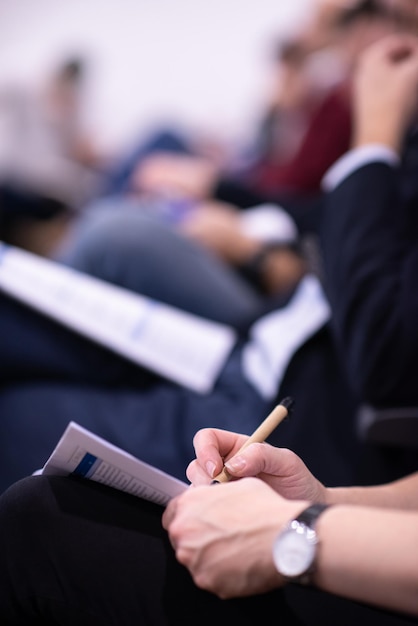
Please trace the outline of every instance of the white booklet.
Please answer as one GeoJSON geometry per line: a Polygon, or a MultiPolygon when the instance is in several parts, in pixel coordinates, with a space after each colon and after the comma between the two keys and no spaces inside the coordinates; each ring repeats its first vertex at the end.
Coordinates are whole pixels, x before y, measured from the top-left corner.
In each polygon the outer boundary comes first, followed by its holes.
{"type": "Polygon", "coordinates": [[[206,393],[211,390],[236,340],[236,332],[231,327],[202,318],[171,306],[111,284],[43,257],[0,242],[0,290],[47,315],[66,326],[139,364],[199,393],[206,393]]]}
{"type": "Polygon", "coordinates": [[[42,469],[34,474],[55,475],[74,475],[93,480],[158,504],[165,506],[169,500],[187,489],[188,484],[140,460],[96,435],[72,421],[68,425],[57,445],[42,469]]]}

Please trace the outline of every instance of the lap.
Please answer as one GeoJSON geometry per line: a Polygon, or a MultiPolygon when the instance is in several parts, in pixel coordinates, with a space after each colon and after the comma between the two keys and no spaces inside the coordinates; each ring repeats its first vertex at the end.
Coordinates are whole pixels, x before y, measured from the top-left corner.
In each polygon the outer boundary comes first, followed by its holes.
{"type": "Polygon", "coordinates": [[[193,457],[193,436],[199,428],[210,426],[251,433],[264,417],[270,407],[243,378],[240,365],[240,352],[238,348],[230,357],[212,392],[208,394],[199,394],[161,379],[147,382],[141,379],[139,370],[128,370],[126,378],[105,379],[101,382],[85,381],[51,369],[47,378],[39,375],[10,382],[0,387],[0,492],[16,480],[43,466],[69,421],[73,420],[134,455],[184,480],[186,466],[193,457]]]}
{"type": "MultiPolygon", "coordinates": [[[[195,586],[188,573],[176,560],[160,521],[162,510],[157,506],[90,481],[65,478],[34,477],[18,483],[1,497],[0,504],[0,545],[7,543],[7,558],[0,561],[0,617],[8,624],[32,623],[37,613],[57,624],[111,624],[119,626],[138,624],[157,626],[195,625],[197,619],[201,625],[226,624],[238,619],[244,626],[258,623],[260,609],[278,609],[281,594],[243,600],[222,601],[195,586]]],[[[283,604],[281,624],[296,624],[286,610],[283,604]]]]}
{"type": "Polygon", "coordinates": [[[154,216],[139,202],[114,199],[99,204],[86,211],[75,224],[67,239],[57,253],[58,260],[75,268],[147,296],[207,318],[240,327],[245,326],[263,312],[265,307],[264,301],[234,269],[193,242],[176,232],[174,228],[154,216]]]}
{"type": "Polygon", "coordinates": [[[262,615],[273,614],[285,626],[335,626],[349,626],[358,623],[380,626],[404,626],[416,624],[416,620],[381,611],[308,588],[292,586],[259,596],[225,601],[197,588],[186,570],[176,560],[161,522],[161,507],[85,479],[58,477],[33,477],[19,482],[0,497],[0,623],[10,625],[41,624],[120,626],[139,624],[157,626],[195,625],[197,619],[202,626],[222,625],[237,621],[245,626],[257,625],[262,615]]]}

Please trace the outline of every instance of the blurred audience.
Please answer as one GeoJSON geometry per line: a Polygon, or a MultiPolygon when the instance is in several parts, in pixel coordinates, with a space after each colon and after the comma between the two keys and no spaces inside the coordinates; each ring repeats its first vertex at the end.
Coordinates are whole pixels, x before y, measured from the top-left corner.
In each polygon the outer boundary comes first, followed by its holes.
{"type": "MultiPolygon", "coordinates": [[[[324,173],[348,148],[351,137],[350,77],[356,66],[357,58],[368,45],[399,28],[397,18],[376,0],[363,0],[349,5],[329,1],[320,3],[314,20],[291,40],[281,44],[275,88],[261,131],[257,156],[252,164],[229,180],[220,178],[213,161],[194,156],[181,138],[167,132],[140,146],[122,167],[114,180],[115,186],[107,199],[90,207],[90,215],[82,217],[69,232],[55,258],[77,265],[93,255],[92,250],[104,247],[97,238],[104,237],[107,246],[123,246],[124,232],[127,243],[123,252],[125,259],[129,248],[134,265],[141,247],[148,252],[148,261],[143,261],[148,267],[161,267],[149,243],[157,246],[162,236],[157,229],[174,228],[180,236],[192,241],[220,259],[228,273],[231,266],[237,273],[236,283],[249,282],[251,300],[269,292],[257,274],[266,249],[275,248],[283,263],[280,281],[274,281],[275,293],[286,293],[293,288],[308,269],[321,272],[315,245],[308,236],[316,232],[320,217],[320,182],[324,173]],[[247,200],[279,199],[285,209],[275,202],[250,206],[234,195],[236,190],[251,189],[247,200]],[[112,243],[103,226],[106,220],[117,235],[117,241],[112,243]],[[100,218],[100,211],[116,209],[114,217],[100,218]],[[146,220],[131,215],[134,210],[147,211],[146,220]],[[153,216],[163,224],[149,227],[149,219],[153,216]],[[298,129],[292,131],[292,121],[299,117],[298,129]]],[[[175,248],[166,245],[166,255],[175,248]]]]}
{"type": "MultiPolygon", "coordinates": [[[[118,207],[122,205],[121,198],[138,199],[138,207],[146,206],[181,229],[184,234],[228,261],[230,242],[220,251],[218,241],[231,242],[233,237],[231,215],[234,209],[250,208],[266,203],[284,206],[300,235],[317,231],[321,177],[329,166],[348,149],[351,132],[351,114],[349,102],[349,78],[357,56],[366,45],[395,28],[392,14],[380,0],[320,0],[311,18],[287,40],[278,42],[272,56],[271,89],[266,107],[252,144],[236,157],[218,158],[209,157],[192,141],[168,129],[144,141],[111,172],[107,171],[80,124],[80,101],[86,63],[80,58],[68,59],[59,66],[38,95],[17,92],[4,98],[4,103],[19,99],[19,106],[5,108],[8,116],[12,114],[13,123],[8,125],[9,139],[2,140],[3,154],[0,158],[0,222],[1,238],[26,246],[24,237],[17,238],[13,228],[18,224],[22,236],[27,217],[61,216],[75,208],[84,210],[91,201],[104,195],[118,207]],[[208,200],[203,210],[194,211],[195,205],[208,200]]],[[[273,231],[269,238],[283,240],[282,233],[275,234],[277,217],[269,224],[267,217],[274,215],[271,210],[262,214],[263,231],[273,231]]],[[[40,248],[49,254],[68,226],[66,221],[52,236],[54,242],[40,248]]]]}
{"type": "Polygon", "coordinates": [[[197,200],[210,197],[244,208],[267,201],[293,203],[298,200],[310,200],[319,194],[322,176],[335,160],[348,149],[351,132],[351,117],[349,91],[350,76],[358,56],[366,46],[399,27],[391,13],[377,0],[360,0],[352,3],[324,0],[319,2],[317,12],[303,29],[278,45],[273,64],[271,95],[252,146],[238,160],[240,164],[219,164],[203,156],[193,154],[195,148],[182,138],[175,137],[166,151],[163,142],[156,140],[147,144],[154,154],[148,157],[143,145],[123,163],[117,185],[112,190],[143,194],[155,194],[165,198],[172,196],[197,200]]]}
{"type": "MultiPolygon", "coordinates": [[[[98,620],[137,621],[145,615],[162,624],[195,621],[193,606],[202,612],[202,623],[229,622],[238,617],[243,624],[253,624],[262,612],[279,610],[282,624],[356,624],[396,626],[417,624],[416,564],[413,547],[416,536],[413,495],[417,480],[417,429],[414,437],[404,446],[372,441],[366,452],[376,474],[371,488],[325,490],[292,453],[267,448],[263,460],[254,447],[255,473],[272,485],[280,473],[285,501],[253,478],[217,487],[192,489],[170,504],[162,520],[170,535],[171,548],[161,530],[161,509],[92,482],[59,477],[28,478],[2,497],[4,550],[2,612],[14,623],[24,616],[53,615],[57,623],[68,623],[68,616],[96,615],[98,620]],[[272,510],[286,524],[313,502],[337,505],[316,528],[320,538],[317,569],[305,568],[301,582],[263,595],[284,582],[273,568],[271,546],[280,528],[270,523],[272,510]],[[264,520],[253,514],[248,552],[235,542],[240,531],[245,533],[245,514],[237,516],[237,509],[245,500],[252,511],[255,496],[269,501],[264,520]],[[233,522],[220,558],[212,558],[217,544],[216,529],[226,529],[221,517],[232,515],[233,522]],[[218,594],[223,600],[199,589],[175,562],[172,548],[200,587],[218,594]],[[253,533],[267,524],[262,559],[253,533]],[[110,545],[115,569],[103,568],[103,545],[110,545]],[[252,567],[235,569],[238,551],[252,567]],[[411,471],[414,475],[398,483],[382,485],[411,471]],[[288,468],[271,470],[281,459],[288,468]],[[153,577],[145,577],[151,558],[153,577]],[[80,562],[87,558],[89,567],[80,569],[80,562]],[[249,595],[231,603],[226,598],[249,595]],[[87,584],[76,585],[81,573],[87,584]],[[228,573],[228,553],[234,566],[228,573]],[[121,587],[115,589],[115,571],[121,587]],[[341,560],[332,561],[340,549],[341,560]],[[236,507],[229,500],[235,492],[236,507]],[[302,498],[297,506],[290,500],[302,498]]],[[[355,411],[347,414],[347,402],[366,401],[382,407],[417,404],[418,344],[416,274],[418,264],[417,177],[418,37],[393,35],[371,47],[360,64],[353,90],[354,131],[352,149],[329,170],[325,179],[326,194],[321,233],[325,265],[325,284],[332,310],[331,324],[313,337],[294,355],[280,389],[281,398],[289,393],[297,399],[292,420],[283,422],[277,435],[281,446],[289,446],[289,432],[294,432],[291,447],[305,447],[302,457],[311,468],[321,465],[327,486],[344,487],[337,475],[346,461],[345,476],[360,469],[352,442],[355,411]],[[338,352],[324,366],[330,330],[338,352]],[[338,386],[344,379],[349,381],[349,390],[338,386]]],[[[158,426],[158,444],[168,439],[167,452],[182,455],[186,445],[173,446],[173,437],[186,435],[186,426],[198,428],[206,409],[214,429],[199,434],[195,441],[201,468],[195,463],[189,466],[189,477],[200,483],[205,466],[205,483],[218,473],[226,456],[233,470],[230,454],[242,444],[243,438],[219,430],[219,421],[236,422],[244,432],[261,406],[256,392],[242,380],[241,345],[237,346],[213,393],[201,399],[163,381],[144,386],[135,398],[148,411],[134,421],[136,428],[158,426]]],[[[111,362],[104,358],[101,372],[87,362],[88,348],[61,333],[66,348],[53,363],[44,340],[36,354],[44,369],[72,381],[78,358],[96,392],[101,377],[115,381],[116,368],[104,371],[111,362]]],[[[18,306],[4,299],[1,309],[3,327],[21,326],[28,334],[34,319],[18,306]]],[[[38,329],[56,345],[50,334],[61,331],[41,321],[38,329]]],[[[280,349],[280,337],[269,338],[275,352],[280,349]]],[[[237,477],[246,473],[242,464],[236,463],[237,477]]],[[[22,379],[23,365],[11,360],[22,379]]],[[[9,339],[7,359],[16,351],[9,339]]],[[[26,373],[38,364],[28,361],[26,373]]],[[[143,453],[151,453],[141,438],[143,453]]],[[[125,414],[117,410],[118,425],[125,414]]],[[[139,384],[134,375],[129,385],[139,384]]]]}
{"type": "Polygon", "coordinates": [[[50,218],[80,209],[97,193],[100,176],[98,167],[101,162],[83,123],[83,90],[86,67],[85,60],[73,56],[57,64],[52,72],[36,86],[17,84],[3,87],[0,98],[0,238],[19,242],[18,230],[22,231],[33,221],[43,222],[50,218]]]}

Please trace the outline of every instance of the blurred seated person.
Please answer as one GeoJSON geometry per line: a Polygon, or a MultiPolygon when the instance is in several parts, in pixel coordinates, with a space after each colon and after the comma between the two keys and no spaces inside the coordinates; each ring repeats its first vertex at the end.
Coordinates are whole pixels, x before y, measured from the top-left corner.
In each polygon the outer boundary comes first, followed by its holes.
{"type": "Polygon", "coordinates": [[[100,158],[86,129],[82,113],[83,82],[85,78],[86,62],[78,57],[70,57],[56,63],[51,71],[38,85],[22,85],[18,83],[2,87],[0,94],[0,238],[16,242],[19,230],[30,226],[31,221],[46,222],[49,218],[68,213],[72,214],[97,195],[100,179],[100,158]]]}
{"type": "Polygon", "coordinates": [[[317,11],[302,31],[279,45],[274,62],[271,100],[260,126],[253,147],[237,159],[238,163],[220,163],[197,154],[191,142],[168,132],[150,142],[145,151],[143,144],[121,167],[112,191],[145,195],[155,194],[163,199],[188,199],[192,202],[211,197],[245,209],[264,202],[282,203],[295,220],[302,232],[316,229],[318,221],[316,212],[321,180],[325,172],[349,148],[351,135],[351,121],[349,80],[358,56],[366,46],[399,26],[391,14],[378,0],[363,0],[353,3],[324,1],[319,3],[317,11]]]}
{"type": "MultiPolygon", "coordinates": [[[[220,291],[230,295],[221,298],[226,310],[259,311],[280,294],[284,295],[294,288],[306,272],[315,269],[315,258],[301,242],[295,223],[285,211],[276,205],[260,205],[243,212],[232,205],[217,201],[204,201],[191,204],[184,201],[166,202],[149,198],[136,199],[119,197],[93,202],[70,225],[51,256],[60,262],[120,284],[140,285],[139,291],[144,288],[144,279],[151,295],[160,299],[162,282],[167,286],[163,300],[171,292],[183,293],[182,281],[186,281],[188,294],[194,293],[195,309],[201,314],[219,307],[218,303],[210,305],[210,284],[217,282],[224,285],[220,291]],[[195,281],[196,263],[214,267],[205,281],[207,291],[203,293],[201,280],[195,281]],[[264,266],[274,257],[275,261],[271,279],[266,281],[264,266]],[[120,273],[121,258],[125,269],[120,273]]],[[[234,317],[225,312],[222,321],[235,325],[234,317]]]]}
{"type": "MultiPolygon", "coordinates": [[[[262,293],[264,289],[257,278],[253,262],[249,264],[246,250],[260,246],[262,241],[273,247],[288,249],[287,262],[284,254],[282,284],[283,292],[303,274],[303,264],[320,273],[316,244],[309,241],[309,235],[316,232],[320,218],[319,183],[325,171],[349,146],[351,131],[349,95],[346,77],[353,70],[357,56],[368,44],[394,28],[395,19],[374,0],[366,0],[347,8],[336,3],[321,3],[316,21],[295,40],[280,48],[281,86],[260,135],[262,146],[258,152],[269,155],[261,168],[254,164],[245,173],[232,176],[234,182],[219,179],[218,189],[211,194],[216,176],[215,169],[208,160],[193,156],[190,149],[181,139],[167,132],[139,149],[120,170],[112,193],[93,207],[96,214],[102,209],[116,208],[119,214],[112,223],[121,239],[123,230],[139,229],[127,210],[145,209],[172,226],[183,236],[204,247],[210,253],[220,258],[221,262],[231,266],[257,291],[262,293]],[[312,171],[316,189],[302,192],[303,184],[282,185],[280,193],[247,193],[250,187],[249,182],[256,171],[266,173],[271,169],[267,162],[276,160],[280,161],[271,180],[286,171],[309,178],[312,171]],[[318,50],[328,50],[326,59],[337,57],[336,38],[340,62],[343,54],[344,80],[339,79],[335,88],[326,87],[315,69],[316,81],[312,77],[312,68],[319,63],[314,58],[318,50]],[[290,142],[275,141],[280,135],[276,128],[289,129],[291,117],[306,116],[308,110],[312,120],[316,119],[304,139],[299,138],[300,148],[289,148],[290,142]],[[278,195],[284,209],[276,202],[260,207],[260,202],[278,195]],[[242,239],[254,234],[253,244],[242,239]],[[288,156],[279,155],[281,144],[288,156]],[[290,150],[297,162],[291,165],[290,150]],[[189,151],[188,156],[180,155],[180,151],[189,151]],[[155,152],[155,156],[146,156],[148,151],[155,152]],[[245,203],[240,192],[245,189],[245,203]],[[213,194],[213,200],[204,199],[213,194]]],[[[76,242],[87,221],[82,217],[81,224],[70,230],[69,237],[63,242],[64,254],[59,249],[56,256],[67,263],[78,263],[80,245],[76,242]]],[[[150,247],[148,239],[138,233],[138,246],[150,247]]],[[[95,218],[93,214],[89,219],[87,229],[93,233],[95,218]]],[[[321,72],[327,71],[328,64],[322,59],[321,72]]],[[[90,233],[89,246],[95,246],[95,237],[90,233]]],[[[99,231],[103,234],[103,226],[98,226],[99,231]]],[[[132,233],[126,235],[132,241],[132,233]]]]}

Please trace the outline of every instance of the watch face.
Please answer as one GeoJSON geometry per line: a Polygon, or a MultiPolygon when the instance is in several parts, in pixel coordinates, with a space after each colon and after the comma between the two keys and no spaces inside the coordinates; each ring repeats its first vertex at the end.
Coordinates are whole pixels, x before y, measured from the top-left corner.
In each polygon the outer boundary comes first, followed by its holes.
{"type": "Polygon", "coordinates": [[[314,560],[316,548],[316,536],[315,532],[304,525],[296,523],[279,535],[276,540],[273,547],[273,556],[276,567],[280,574],[286,577],[292,578],[300,576],[309,570],[314,560]]]}

